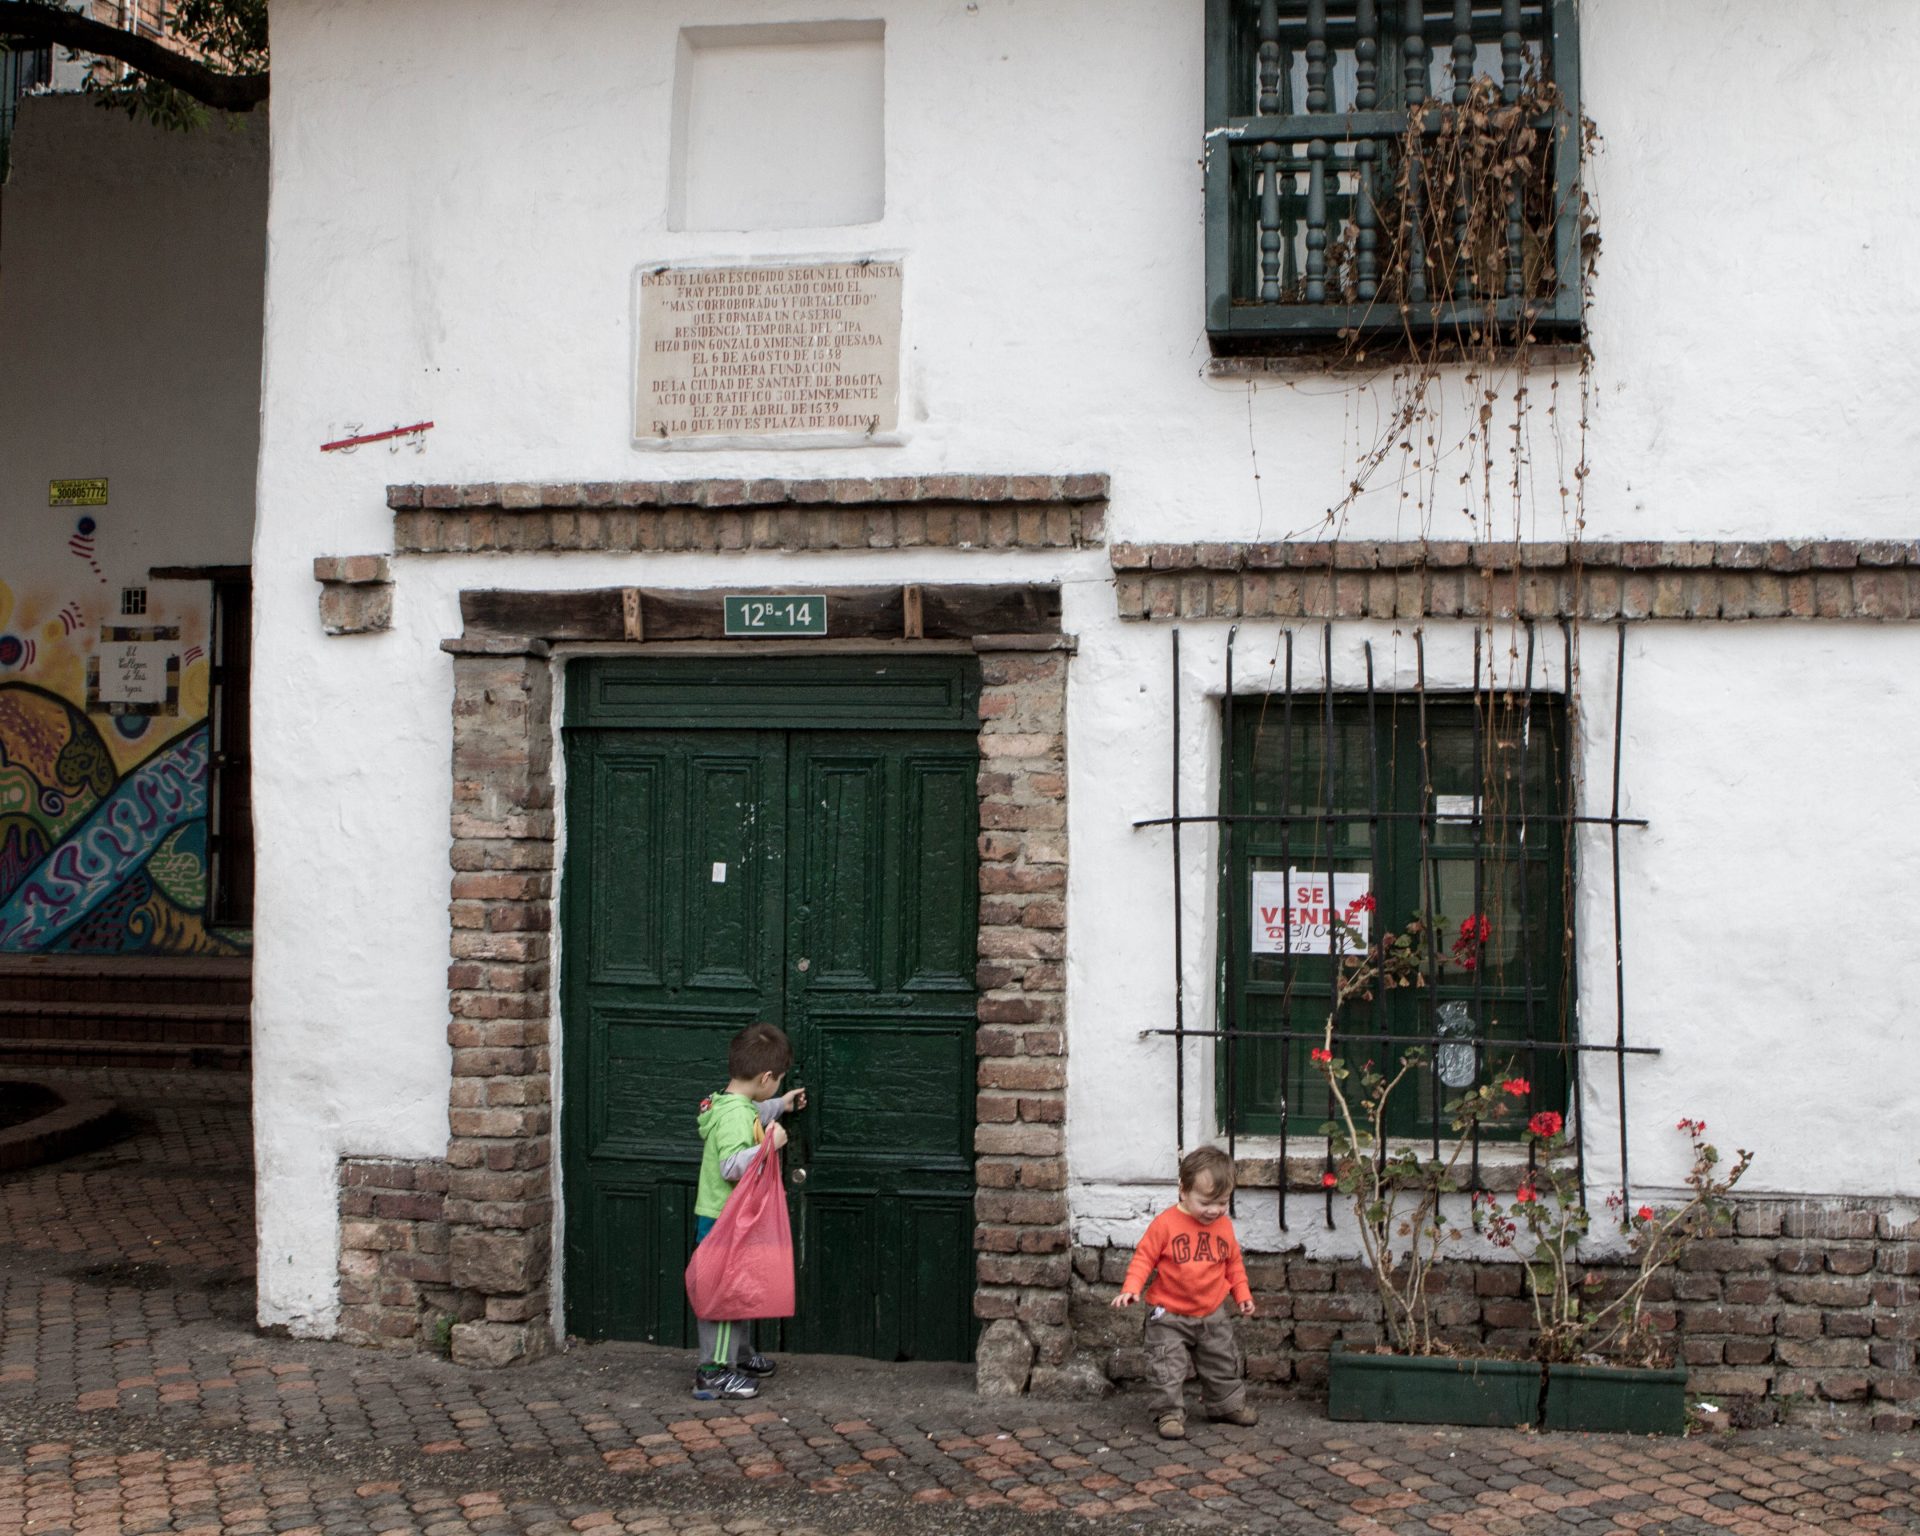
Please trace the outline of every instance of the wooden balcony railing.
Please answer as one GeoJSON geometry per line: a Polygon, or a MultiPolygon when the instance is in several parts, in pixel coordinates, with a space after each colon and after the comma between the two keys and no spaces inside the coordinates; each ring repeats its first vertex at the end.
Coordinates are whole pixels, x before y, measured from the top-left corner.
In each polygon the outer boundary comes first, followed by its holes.
{"type": "Polygon", "coordinates": [[[1207,151],[1208,329],[1216,352],[1266,351],[1385,332],[1578,336],[1581,305],[1580,133],[1575,0],[1208,0],[1207,151]]]}

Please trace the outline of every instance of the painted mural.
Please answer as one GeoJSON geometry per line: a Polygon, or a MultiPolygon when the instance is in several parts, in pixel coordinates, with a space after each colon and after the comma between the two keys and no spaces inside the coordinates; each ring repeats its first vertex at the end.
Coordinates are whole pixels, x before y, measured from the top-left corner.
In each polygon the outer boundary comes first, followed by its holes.
{"type": "Polygon", "coordinates": [[[87,574],[78,582],[16,591],[0,581],[0,952],[237,954],[243,952],[247,935],[210,930],[206,923],[209,754],[206,612],[190,602],[139,632],[116,627],[117,612],[98,560],[95,517],[78,517],[67,535],[67,556],[87,574]],[[101,643],[156,635],[176,639],[164,703],[156,708],[99,708],[101,643]]]}

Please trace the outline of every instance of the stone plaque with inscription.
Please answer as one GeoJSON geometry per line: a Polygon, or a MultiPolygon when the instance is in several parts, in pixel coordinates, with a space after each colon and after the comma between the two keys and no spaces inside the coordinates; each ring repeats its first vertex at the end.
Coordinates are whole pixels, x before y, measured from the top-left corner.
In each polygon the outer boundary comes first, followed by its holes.
{"type": "Polygon", "coordinates": [[[899,422],[901,266],[896,260],[713,268],[665,268],[641,273],[635,439],[668,445],[765,436],[810,437],[839,441],[891,433],[899,422]]]}

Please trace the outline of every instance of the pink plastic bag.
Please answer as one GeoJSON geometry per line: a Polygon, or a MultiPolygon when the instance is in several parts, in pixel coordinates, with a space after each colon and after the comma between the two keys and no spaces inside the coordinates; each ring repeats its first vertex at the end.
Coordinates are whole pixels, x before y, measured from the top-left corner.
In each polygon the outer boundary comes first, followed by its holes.
{"type": "Polygon", "coordinates": [[[794,1263],[790,1224],[778,1150],[769,1136],[736,1186],[707,1237],[697,1245],[684,1275],[687,1298],[697,1318],[715,1321],[790,1317],[795,1313],[794,1263]]]}

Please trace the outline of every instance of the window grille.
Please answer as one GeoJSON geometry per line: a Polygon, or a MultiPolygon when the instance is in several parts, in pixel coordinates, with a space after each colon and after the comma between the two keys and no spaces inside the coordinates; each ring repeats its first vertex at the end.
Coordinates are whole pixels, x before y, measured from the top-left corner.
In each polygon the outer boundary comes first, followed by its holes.
{"type": "Polygon", "coordinates": [[[1579,104],[1575,0],[1207,0],[1206,166],[1208,329],[1216,352],[1284,350],[1285,344],[1389,331],[1470,335],[1491,326],[1503,333],[1567,339],[1580,331],[1579,104]],[[1529,126],[1538,134],[1529,146],[1511,137],[1529,126]]]}
{"type": "MultiPolygon", "coordinates": [[[[1279,1225],[1288,1228],[1288,1152],[1328,1118],[1323,1085],[1307,1054],[1322,1044],[1340,957],[1337,938],[1321,953],[1291,932],[1292,906],[1283,900],[1279,941],[1256,953],[1256,876],[1312,874],[1337,907],[1365,879],[1375,936],[1419,918],[1428,934],[1423,986],[1350,1004],[1339,1014],[1333,1048],[1356,1065],[1369,1056],[1385,1064],[1417,1044],[1430,1059],[1387,1131],[1400,1142],[1429,1141],[1435,1158],[1449,1133],[1444,1105],[1473,1086],[1509,1069],[1532,1085],[1527,1109],[1563,1109],[1582,1190],[1587,1188],[1583,1080],[1597,1092],[1611,1085],[1619,1109],[1619,1183],[1630,1210],[1626,1057],[1658,1052],[1627,1040],[1619,878],[1621,832],[1647,823],[1619,814],[1626,628],[1618,629],[1611,806],[1604,816],[1578,812],[1571,727],[1576,669],[1571,626],[1561,626],[1561,676],[1555,684],[1535,625],[1524,625],[1522,683],[1495,682],[1477,630],[1471,691],[1428,690],[1423,635],[1416,633],[1415,687],[1402,693],[1376,690],[1372,644],[1364,646],[1365,688],[1335,691],[1332,625],[1320,631],[1325,683],[1311,693],[1295,689],[1295,631],[1281,632],[1278,692],[1247,695],[1234,688],[1236,626],[1228,633],[1221,712],[1225,745],[1219,811],[1187,815],[1180,802],[1180,630],[1173,630],[1173,797],[1170,815],[1137,821],[1135,827],[1169,827],[1173,853],[1175,1016],[1173,1026],[1141,1032],[1175,1039],[1176,1144],[1186,1150],[1188,1040],[1210,1045],[1219,1121],[1232,1156],[1243,1133],[1278,1137],[1279,1225]],[[1614,1038],[1583,1038],[1577,1022],[1576,828],[1604,827],[1611,864],[1614,1038]],[[1219,829],[1219,1013],[1212,1027],[1187,1027],[1181,829],[1197,824],[1219,829]],[[1449,953],[1460,924],[1485,920],[1486,943],[1449,953]],[[1593,1055],[1612,1058],[1609,1085],[1591,1079],[1593,1055]]],[[[1466,1188],[1482,1188],[1479,1133],[1470,1148],[1466,1188]]]]}
{"type": "MultiPolygon", "coordinates": [[[[1297,1029],[1318,1045],[1337,965],[1371,939],[1423,920],[1427,959],[1420,988],[1382,989],[1351,1007],[1352,1065],[1392,1059],[1396,1045],[1434,1033],[1457,1036],[1392,1103],[1391,1133],[1404,1136],[1444,1132],[1443,1105],[1501,1060],[1512,1059],[1534,1089],[1529,1108],[1566,1109],[1564,1057],[1498,1042],[1530,1039],[1570,1017],[1564,987],[1572,958],[1566,837],[1559,818],[1570,790],[1562,698],[1556,694],[1326,694],[1240,698],[1227,745],[1222,803],[1239,821],[1223,869],[1223,1012],[1250,1030],[1297,1029]],[[1321,920],[1362,893],[1376,903],[1348,933],[1321,920]],[[1488,938],[1450,954],[1449,942],[1482,921],[1488,938]]],[[[1239,1044],[1231,1097],[1239,1131],[1281,1133],[1286,1113],[1314,1125],[1331,1114],[1323,1076],[1308,1062],[1309,1042],[1255,1036],[1239,1044]]]]}
{"type": "Polygon", "coordinates": [[[122,589],[120,596],[120,616],[138,616],[145,615],[147,611],[147,589],[142,586],[130,586],[122,589]]]}

